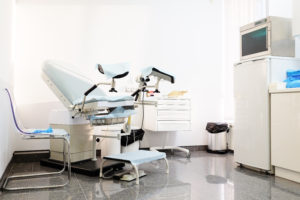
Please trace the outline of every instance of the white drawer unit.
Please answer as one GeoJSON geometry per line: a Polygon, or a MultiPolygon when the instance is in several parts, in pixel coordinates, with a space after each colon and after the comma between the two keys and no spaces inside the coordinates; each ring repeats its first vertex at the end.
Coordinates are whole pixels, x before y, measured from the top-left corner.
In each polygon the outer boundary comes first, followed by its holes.
{"type": "Polygon", "coordinates": [[[158,121],[157,126],[157,130],[160,131],[186,131],[191,130],[191,126],[190,121],[158,121]]]}
{"type": "Polygon", "coordinates": [[[160,99],[156,101],[145,101],[144,105],[139,104],[139,113],[143,114],[143,105],[144,107],[144,129],[152,131],[187,131],[191,130],[191,116],[190,99],[160,99]]]}
{"type": "Polygon", "coordinates": [[[183,110],[185,111],[179,110],[157,110],[157,120],[173,120],[179,121],[184,120],[189,121],[190,119],[190,111],[188,110],[183,110]]]}
{"type": "MultiPolygon", "coordinates": [[[[138,102],[137,114],[132,116],[133,126],[140,127],[143,123],[143,127],[146,131],[161,132],[191,131],[191,106],[190,99],[186,98],[166,98],[164,99],[159,99],[147,100],[143,102],[145,103],[138,102]]],[[[181,151],[186,153],[187,157],[190,157],[190,153],[189,150],[182,147],[172,146],[158,146],[156,147],[150,147],[150,150],[157,150],[164,149],[164,150],[168,149],[181,151]]]]}
{"type": "Polygon", "coordinates": [[[288,89],[277,90],[271,91],[271,162],[275,169],[275,175],[284,178],[288,179],[293,181],[300,182],[300,160],[298,159],[300,150],[300,103],[299,105],[300,97],[300,88],[290,88],[288,89]]]}

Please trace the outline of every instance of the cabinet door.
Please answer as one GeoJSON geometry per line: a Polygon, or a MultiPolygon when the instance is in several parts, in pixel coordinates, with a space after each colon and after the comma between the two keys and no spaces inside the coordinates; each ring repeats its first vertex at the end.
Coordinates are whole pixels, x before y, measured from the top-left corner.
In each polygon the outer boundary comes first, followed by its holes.
{"type": "Polygon", "coordinates": [[[272,165],[283,168],[295,171],[300,173],[300,160],[298,159],[300,150],[300,93],[296,92],[297,93],[280,93],[272,94],[271,99],[271,133],[272,165]]]}
{"type": "Polygon", "coordinates": [[[233,137],[235,156],[235,161],[239,163],[266,170],[270,170],[270,143],[269,120],[269,93],[268,95],[269,69],[268,60],[261,60],[246,62],[235,67],[234,72],[235,119],[235,122],[233,128],[233,137]]]}

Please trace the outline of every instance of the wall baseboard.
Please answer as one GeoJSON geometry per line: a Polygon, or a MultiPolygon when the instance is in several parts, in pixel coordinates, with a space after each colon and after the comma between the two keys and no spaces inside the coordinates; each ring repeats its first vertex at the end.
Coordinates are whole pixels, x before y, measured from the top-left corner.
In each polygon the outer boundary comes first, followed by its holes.
{"type": "MultiPolygon", "coordinates": [[[[179,146],[185,148],[192,152],[197,151],[206,151],[208,147],[207,145],[195,145],[191,146],[179,146]]],[[[151,148],[139,148],[144,150],[148,150],[151,148]]],[[[166,151],[168,151],[167,149],[166,151]]]]}
{"type": "Polygon", "coordinates": [[[12,157],[7,166],[1,178],[0,179],[0,191],[3,191],[3,189],[2,189],[6,178],[8,177],[13,165],[13,157],[12,157]]]}
{"type": "Polygon", "coordinates": [[[43,158],[49,158],[50,156],[50,150],[38,150],[34,151],[18,151],[14,152],[13,157],[13,161],[14,163],[27,162],[38,162],[43,158]]]}
{"type": "Polygon", "coordinates": [[[191,151],[191,152],[198,151],[205,151],[209,148],[208,147],[207,145],[196,145],[192,146],[180,146],[187,149],[191,151]]]}

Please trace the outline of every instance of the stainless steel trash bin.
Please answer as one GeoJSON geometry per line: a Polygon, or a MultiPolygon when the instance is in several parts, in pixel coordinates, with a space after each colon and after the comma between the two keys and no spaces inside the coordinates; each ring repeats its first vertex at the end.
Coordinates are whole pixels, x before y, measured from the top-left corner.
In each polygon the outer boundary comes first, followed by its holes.
{"type": "Polygon", "coordinates": [[[217,153],[227,153],[228,149],[227,144],[227,134],[229,130],[228,124],[224,123],[210,123],[212,122],[208,123],[206,129],[208,132],[208,152],[217,153]]]}

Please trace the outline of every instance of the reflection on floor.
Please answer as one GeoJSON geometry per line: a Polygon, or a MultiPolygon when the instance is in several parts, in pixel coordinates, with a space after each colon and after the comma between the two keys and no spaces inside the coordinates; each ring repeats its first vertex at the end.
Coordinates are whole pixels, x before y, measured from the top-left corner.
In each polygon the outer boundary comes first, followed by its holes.
{"type": "MultiPolygon", "coordinates": [[[[89,177],[73,173],[71,183],[67,187],[58,189],[16,192],[4,192],[0,193],[0,200],[11,200],[16,199],[20,200],[27,199],[33,200],[56,199],[73,199],[80,200],[105,199],[128,200],[142,199],[145,200],[231,200],[270,200],[289,200],[300,199],[300,184],[251,171],[245,169],[235,168],[232,154],[222,155],[209,154],[205,152],[192,152],[192,156],[189,160],[179,153],[168,157],[170,165],[170,175],[164,173],[164,162],[156,162],[149,164],[141,165],[140,169],[146,170],[147,176],[141,179],[139,187],[132,182],[128,183],[109,180],[101,180],[97,177],[89,177]]],[[[37,163],[19,163],[14,165],[11,174],[33,171],[48,171],[53,169],[42,167],[37,163]]],[[[16,182],[11,182],[9,186],[18,185],[43,184],[56,183],[63,180],[52,178],[50,179],[38,179],[24,182],[20,181],[16,182]]]]}

